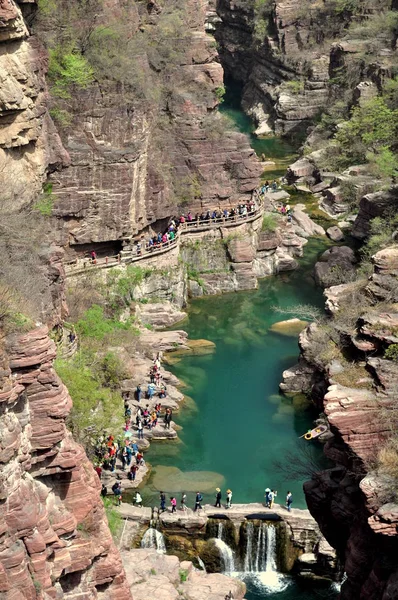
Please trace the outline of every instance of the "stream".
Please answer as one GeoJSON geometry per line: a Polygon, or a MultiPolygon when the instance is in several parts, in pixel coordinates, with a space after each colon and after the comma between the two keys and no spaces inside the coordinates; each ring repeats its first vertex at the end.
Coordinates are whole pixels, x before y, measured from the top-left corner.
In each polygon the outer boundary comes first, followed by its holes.
{"type": "MultiPolygon", "coordinates": [[[[273,324],[297,315],[278,312],[303,303],[323,307],[322,289],[316,288],[312,275],[317,256],[331,244],[326,238],[312,238],[307,244],[298,270],[265,279],[259,282],[258,290],[196,299],[189,304],[188,319],[177,328],[183,328],[191,339],[207,339],[216,343],[215,353],[198,356],[185,356],[176,360],[168,367],[183,383],[186,400],[174,420],[180,428],[178,442],[152,444],[145,457],[154,468],[143,492],[145,504],[157,505],[159,490],[164,490],[168,496],[186,491],[188,506],[193,507],[195,491],[201,490],[205,503],[214,502],[215,488],[220,486],[225,502],[225,489],[230,488],[233,493],[232,503],[263,502],[266,486],[278,490],[277,502],[283,504],[288,490],[293,493],[293,507],[306,508],[302,485],[311,473],[305,473],[306,453],[310,450],[313,461],[322,469],[327,467],[320,445],[299,439],[312,426],[316,413],[304,396],[288,398],[278,394],[282,371],[298,361],[297,331],[286,336],[271,330],[273,324]],[[304,463],[304,467],[291,468],[298,462],[304,463]]],[[[271,584],[263,579],[269,574],[266,569],[263,573],[238,574],[247,584],[246,600],[309,600],[338,597],[333,586],[320,587],[311,582],[304,586],[284,575],[284,584],[271,584]]],[[[269,179],[283,174],[288,163],[294,160],[294,148],[276,138],[259,140],[251,135],[252,145],[259,155],[263,154],[276,163],[263,176],[269,179]]],[[[251,134],[251,123],[228,94],[222,112],[232,119],[239,130],[251,134]]]]}
{"type": "MultiPolygon", "coordinates": [[[[327,241],[313,238],[306,246],[305,255],[298,270],[260,281],[258,290],[196,299],[190,303],[188,320],[181,325],[191,339],[207,339],[216,343],[216,351],[209,355],[184,357],[170,368],[185,385],[183,391],[188,397],[180,412],[175,415],[175,421],[182,428],[179,432],[180,442],[152,444],[145,457],[154,467],[146,492],[162,489],[168,493],[187,492],[189,504],[193,505],[193,493],[200,488],[206,502],[214,501],[215,488],[231,489],[235,503],[262,502],[266,486],[278,490],[279,496],[277,501],[283,503],[287,490],[292,491],[295,508],[306,508],[302,484],[310,475],[298,475],[293,479],[290,473],[283,473],[283,466],[299,455],[304,458],[310,444],[299,437],[310,428],[317,413],[304,397],[286,398],[278,393],[282,371],[298,361],[297,333],[282,335],[269,329],[275,323],[296,315],[283,315],[277,311],[301,304],[323,305],[322,291],[315,287],[312,276],[312,266],[319,251],[324,251],[327,241]]],[[[312,443],[311,450],[320,467],[325,467],[321,446],[312,443]]]]}

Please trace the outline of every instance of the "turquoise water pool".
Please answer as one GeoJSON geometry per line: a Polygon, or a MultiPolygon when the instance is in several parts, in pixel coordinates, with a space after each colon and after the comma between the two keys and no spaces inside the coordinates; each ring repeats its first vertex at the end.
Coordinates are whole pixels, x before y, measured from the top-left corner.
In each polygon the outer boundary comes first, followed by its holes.
{"type": "MultiPolygon", "coordinates": [[[[279,394],[278,388],[283,370],[294,364],[298,355],[297,335],[287,336],[269,331],[272,324],[293,316],[280,314],[277,309],[310,303],[319,306],[323,304],[321,291],[315,287],[311,273],[316,255],[325,248],[325,241],[312,239],[308,244],[305,259],[298,271],[261,280],[259,290],[199,299],[192,302],[189,308],[189,319],[182,325],[192,339],[208,339],[216,344],[215,352],[209,355],[184,357],[170,369],[185,383],[184,393],[190,398],[174,419],[180,427],[179,442],[152,444],[145,457],[153,466],[153,473],[145,492],[150,503],[157,501],[157,490],[163,488],[170,494],[187,491],[189,505],[193,505],[196,485],[204,493],[205,501],[212,501],[217,485],[224,491],[231,487],[235,503],[262,502],[265,487],[278,489],[278,501],[283,502],[288,489],[293,493],[294,507],[305,508],[305,502],[302,488],[303,476],[286,476],[283,466],[292,463],[308,443],[299,437],[310,428],[316,415],[312,406],[302,398],[287,398],[279,394]]],[[[320,467],[324,466],[321,446],[313,444],[313,448],[320,467]]]]}
{"type": "Polygon", "coordinates": [[[297,148],[284,139],[273,136],[261,137],[254,136],[255,126],[253,122],[242,110],[240,106],[240,97],[241,91],[238,85],[228,82],[225,95],[222,103],[219,108],[220,113],[227,117],[233,127],[242,133],[248,134],[250,138],[250,144],[260,158],[276,162],[274,166],[268,166],[263,174],[263,179],[272,179],[284,175],[289,164],[295,161],[297,157],[297,148]]]}

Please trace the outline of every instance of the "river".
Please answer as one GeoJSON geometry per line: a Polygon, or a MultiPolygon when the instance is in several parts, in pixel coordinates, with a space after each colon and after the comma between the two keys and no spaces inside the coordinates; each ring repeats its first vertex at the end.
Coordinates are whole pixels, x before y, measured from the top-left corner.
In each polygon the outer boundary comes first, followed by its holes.
{"type": "MultiPolygon", "coordinates": [[[[191,339],[208,339],[216,344],[215,352],[209,355],[184,357],[169,368],[184,382],[187,399],[174,419],[180,428],[178,442],[152,444],[145,457],[153,466],[151,477],[143,493],[145,503],[158,504],[158,489],[163,489],[169,495],[185,491],[188,495],[188,504],[193,507],[195,490],[201,489],[205,502],[214,502],[215,486],[232,489],[234,503],[263,502],[265,487],[279,490],[277,501],[283,503],[287,490],[293,493],[293,507],[306,508],[302,484],[310,475],[310,468],[306,474],[306,453],[310,449],[312,458],[321,469],[326,466],[320,445],[299,439],[312,425],[316,412],[303,396],[287,398],[279,394],[278,388],[283,370],[296,363],[298,354],[297,335],[282,335],[269,329],[275,323],[296,315],[278,312],[302,304],[323,305],[322,291],[314,285],[312,270],[317,257],[328,245],[327,239],[311,239],[304,250],[299,269],[260,281],[258,290],[197,299],[190,303],[187,320],[182,326],[191,339]]],[[[246,600],[311,600],[337,597],[334,588],[303,587],[287,578],[288,587],[275,590],[263,586],[260,579],[249,578],[246,600]]],[[[294,155],[294,149],[278,139],[258,140],[252,136],[252,144],[258,154],[264,154],[277,163],[265,176],[269,178],[282,174],[294,155]]],[[[242,132],[250,133],[251,123],[234,103],[227,103],[223,110],[242,132]]]]}

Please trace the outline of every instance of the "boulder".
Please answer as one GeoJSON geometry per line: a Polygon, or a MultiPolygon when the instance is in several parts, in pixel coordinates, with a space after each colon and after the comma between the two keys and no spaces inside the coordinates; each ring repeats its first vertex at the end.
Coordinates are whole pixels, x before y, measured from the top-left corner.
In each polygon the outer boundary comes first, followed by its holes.
{"type": "Polygon", "coordinates": [[[277,333],[281,335],[288,336],[297,337],[300,332],[306,327],[308,323],[304,321],[297,318],[293,318],[288,320],[282,321],[275,323],[270,327],[270,331],[277,333]]]}
{"type": "Polygon", "coordinates": [[[307,237],[315,235],[325,235],[325,230],[321,226],[317,224],[302,210],[297,206],[293,208],[292,214],[292,218],[293,226],[296,225],[300,228],[300,235],[307,237]]]}
{"type": "Polygon", "coordinates": [[[359,211],[353,226],[352,233],[353,236],[358,239],[363,239],[368,236],[370,229],[370,223],[372,219],[378,216],[382,216],[390,211],[396,211],[398,208],[398,187],[396,184],[387,191],[383,191],[367,194],[360,200],[359,211]]]}
{"type": "Polygon", "coordinates": [[[320,205],[322,209],[326,211],[329,215],[334,216],[338,215],[342,213],[347,212],[348,208],[348,204],[344,202],[343,193],[339,185],[335,187],[326,189],[322,193],[322,199],[320,205]]]}
{"type": "Polygon", "coordinates": [[[180,322],[186,318],[187,314],[179,309],[169,301],[165,301],[161,303],[146,303],[148,304],[137,303],[136,308],[136,317],[145,325],[149,325],[156,329],[161,329],[166,327],[170,327],[180,322]]]}
{"type": "Polygon", "coordinates": [[[351,248],[344,246],[336,247],[338,246],[329,249],[322,254],[314,269],[315,280],[317,284],[322,287],[328,287],[341,282],[342,279],[348,281],[349,278],[354,275],[355,271],[354,265],[356,262],[355,254],[351,248]]]}
{"type": "Polygon", "coordinates": [[[298,179],[302,177],[312,177],[316,169],[313,163],[306,158],[301,158],[289,166],[286,174],[286,178],[289,184],[294,183],[298,179]]]}
{"type": "Polygon", "coordinates": [[[342,241],[344,239],[344,235],[340,228],[336,226],[331,226],[333,227],[329,227],[326,231],[327,236],[333,241],[336,242],[342,241]]]}

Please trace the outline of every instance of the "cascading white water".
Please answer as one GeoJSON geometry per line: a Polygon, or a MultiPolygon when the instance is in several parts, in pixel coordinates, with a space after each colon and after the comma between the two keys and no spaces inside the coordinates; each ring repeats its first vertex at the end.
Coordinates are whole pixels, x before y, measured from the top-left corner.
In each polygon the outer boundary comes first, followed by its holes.
{"type": "Polygon", "coordinates": [[[267,594],[284,590],[289,584],[289,580],[277,571],[276,550],[276,527],[263,521],[257,528],[252,522],[247,522],[246,527],[246,548],[244,560],[244,568],[243,579],[249,578],[256,582],[255,585],[257,589],[267,594]]]}
{"type": "Polygon", "coordinates": [[[156,549],[158,553],[162,553],[162,554],[166,553],[166,548],[163,535],[156,528],[150,527],[145,533],[141,541],[141,547],[143,548],[156,549]]]}
{"type": "Polygon", "coordinates": [[[274,526],[268,525],[264,522],[260,524],[256,530],[253,523],[248,522],[246,528],[246,549],[244,561],[244,572],[269,572],[276,571],[276,531],[274,526]]]}
{"type": "Polygon", "coordinates": [[[224,572],[231,573],[235,571],[235,564],[234,555],[232,549],[222,540],[223,530],[223,525],[220,521],[218,524],[217,537],[213,540],[220,553],[223,564],[224,572]]]}
{"type": "Polygon", "coordinates": [[[265,568],[264,570],[268,573],[277,571],[276,560],[276,530],[274,526],[267,526],[266,529],[266,555],[265,568]]]}
{"type": "Polygon", "coordinates": [[[253,540],[253,532],[254,530],[253,523],[247,523],[246,531],[247,539],[245,556],[244,561],[244,572],[252,572],[252,568],[253,540]]]}
{"type": "Polygon", "coordinates": [[[204,572],[206,573],[207,571],[206,572],[206,567],[203,561],[200,557],[201,556],[197,556],[197,560],[199,565],[204,572]]]}
{"type": "Polygon", "coordinates": [[[258,529],[257,541],[255,554],[254,571],[259,572],[266,571],[268,556],[268,529],[269,529],[265,523],[262,523],[258,529]]]}

